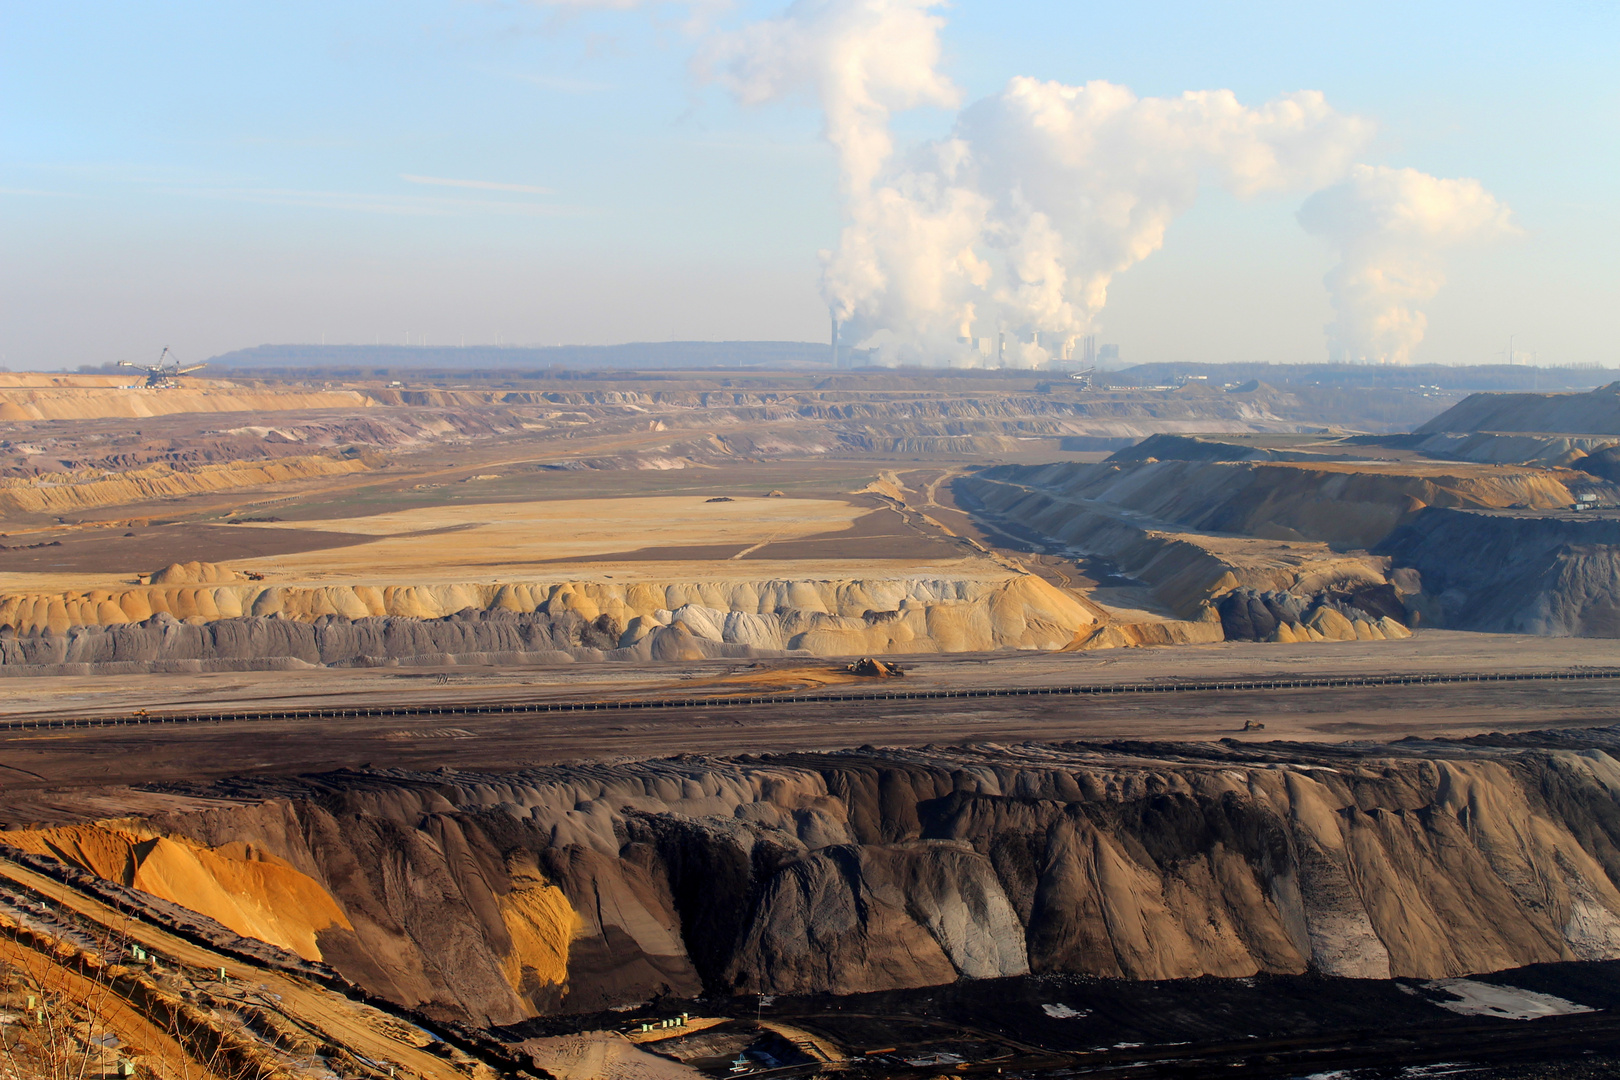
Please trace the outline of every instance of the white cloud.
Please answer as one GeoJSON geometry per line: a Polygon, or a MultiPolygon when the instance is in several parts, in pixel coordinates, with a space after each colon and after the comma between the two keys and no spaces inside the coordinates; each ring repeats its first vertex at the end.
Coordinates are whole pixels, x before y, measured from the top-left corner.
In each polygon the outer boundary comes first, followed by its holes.
{"type": "MultiPolygon", "coordinates": [[[[942,0],[793,0],[781,15],[726,32],[708,32],[696,18],[688,28],[704,34],[693,67],[746,105],[805,98],[821,108],[824,136],[838,155],[844,224],[835,250],[824,253],[823,293],[851,342],[880,345],[889,361],[975,365],[988,362],[973,342],[1005,338],[1004,364],[1042,366],[1095,326],[1114,278],[1162,248],[1168,227],[1213,183],[1240,197],[1318,190],[1299,214],[1302,224],[1336,244],[1343,260],[1327,281],[1339,318],[1329,330],[1334,355],[1403,362],[1424,333],[1422,304],[1443,282],[1436,253],[1446,246],[1508,230],[1507,211],[1474,181],[1440,181],[1413,171],[1351,165],[1374,131],[1371,121],[1336,111],[1318,91],[1298,91],[1251,108],[1226,89],[1144,98],[1105,80],[1075,85],[1016,76],[1000,91],[959,111],[948,137],[898,151],[891,122],[896,112],[924,107],[958,108],[960,93],[941,69],[942,0]]],[[[638,0],[539,0],[549,7],[715,11],[715,4],[638,0]]]]}
{"type": "Polygon", "coordinates": [[[983,363],[963,337],[1006,338],[1005,364],[1043,365],[1091,327],[1105,305],[1112,278],[1161,248],[1169,224],[1192,205],[1202,183],[1215,182],[1241,195],[1309,189],[1342,174],[1371,129],[1364,121],[1337,113],[1316,93],[1300,93],[1247,109],[1228,91],[1190,93],[1177,98],[1138,98],[1126,88],[1101,81],[1079,87],[1015,77],[1002,92],[963,110],[950,138],[925,146],[877,176],[869,193],[857,192],[847,203],[850,220],[826,267],[826,294],[859,341],[887,332],[895,358],[913,362],[983,363]]]}
{"type": "Polygon", "coordinates": [[[1300,92],[1248,109],[1229,90],[1188,93],[1176,98],[1137,98],[1128,88],[1098,81],[1079,87],[1021,77],[958,114],[951,136],[898,155],[891,130],[892,113],[921,106],[956,106],[958,91],[939,70],[942,4],[929,0],[796,0],[783,15],[714,39],[699,66],[747,104],[810,95],[824,110],[826,136],[840,157],[846,222],[837,249],[826,256],[823,292],[854,342],[881,342],[891,359],[910,362],[976,364],[984,359],[960,338],[1007,336],[1007,364],[1042,365],[1090,327],[1105,303],[1111,278],[1161,247],[1168,224],[1191,205],[1202,182],[1216,182],[1243,196],[1316,187],[1342,176],[1372,125],[1334,111],[1317,92],[1300,92]]]}
{"type": "Polygon", "coordinates": [[[839,153],[847,192],[853,198],[865,194],[894,147],[888,124],[892,112],[926,105],[955,106],[959,96],[955,87],[937,69],[940,56],[939,32],[944,23],[938,0],[796,0],[782,15],[715,38],[700,57],[699,69],[722,83],[748,105],[800,95],[811,95],[823,109],[826,136],[839,153]]]}
{"type": "Polygon", "coordinates": [[[1331,360],[1406,364],[1427,331],[1427,318],[1418,306],[1434,298],[1444,283],[1443,251],[1470,242],[1491,240],[1516,232],[1509,210],[1474,179],[1441,179],[1415,170],[1356,165],[1344,182],[1316,193],[1300,208],[1299,221],[1309,232],[1323,237],[1336,248],[1341,261],[1325,278],[1337,317],[1326,329],[1331,360]]]}

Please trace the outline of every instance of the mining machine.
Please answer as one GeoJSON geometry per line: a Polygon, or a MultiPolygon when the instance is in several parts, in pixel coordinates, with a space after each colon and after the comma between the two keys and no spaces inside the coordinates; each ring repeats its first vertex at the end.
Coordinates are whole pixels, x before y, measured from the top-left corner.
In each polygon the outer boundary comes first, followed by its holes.
{"type": "Polygon", "coordinates": [[[145,372],[144,388],[157,390],[176,388],[179,384],[178,379],[202,368],[207,364],[200,364],[184,367],[180,366],[179,361],[165,361],[170,351],[166,346],[160,355],[158,362],[152,366],[139,365],[129,361],[119,361],[118,366],[135,368],[145,372]]]}

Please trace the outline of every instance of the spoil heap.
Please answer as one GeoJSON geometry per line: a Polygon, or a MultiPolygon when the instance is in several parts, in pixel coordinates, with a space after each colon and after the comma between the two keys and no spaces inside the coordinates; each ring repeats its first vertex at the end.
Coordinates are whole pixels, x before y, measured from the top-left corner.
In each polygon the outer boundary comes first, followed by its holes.
{"type": "Polygon", "coordinates": [[[1483,393],[1471,395],[1439,416],[1415,429],[1419,433],[1458,432],[1534,432],[1620,435],[1620,381],[1583,393],[1531,394],[1521,393],[1483,393]]]}
{"type": "Polygon", "coordinates": [[[1031,574],[992,579],[905,578],[844,581],[752,581],[669,583],[566,582],[549,584],[292,588],[226,580],[220,584],[167,584],[165,576],[220,581],[228,572],[203,563],[161,571],[146,588],[60,597],[0,596],[0,626],[16,629],[0,636],[0,674],[184,670],[392,663],[539,663],[578,660],[686,660],[769,656],[795,652],[824,656],[1062,648],[1096,627],[1099,617],[1082,602],[1031,574]]]}

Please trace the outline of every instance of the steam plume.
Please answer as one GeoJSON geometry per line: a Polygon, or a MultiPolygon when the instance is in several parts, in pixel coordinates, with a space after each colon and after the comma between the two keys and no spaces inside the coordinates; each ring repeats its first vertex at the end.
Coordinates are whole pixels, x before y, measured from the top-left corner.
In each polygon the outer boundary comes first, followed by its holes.
{"type": "Polygon", "coordinates": [[[1441,254],[1446,249],[1469,241],[1490,239],[1514,231],[1508,209],[1473,179],[1441,179],[1413,170],[1356,165],[1345,182],[1316,193],[1300,208],[1299,221],[1310,232],[1324,237],[1336,247],[1341,261],[1325,278],[1337,317],[1327,328],[1330,358],[1341,361],[1405,364],[1426,333],[1426,316],[1417,307],[1434,297],[1444,282],[1441,254]]]}
{"type": "Polygon", "coordinates": [[[881,344],[889,361],[974,365],[994,362],[998,349],[973,344],[1007,339],[1001,363],[1039,367],[1092,327],[1113,276],[1160,248],[1168,224],[1191,205],[1202,180],[1213,180],[1241,195],[1316,187],[1341,177],[1371,126],[1333,111],[1318,93],[1301,92],[1249,109],[1227,91],[1189,93],[1177,98],[1138,98],[1126,88],[1101,81],[1078,87],[1023,78],[959,113],[951,136],[897,156],[889,126],[892,112],[921,105],[952,106],[957,92],[938,71],[940,6],[932,0],[798,0],[781,16],[720,40],[710,57],[711,68],[747,103],[812,93],[825,109],[827,137],[839,154],[846,219],[837,250],[824,255],[823,293],[852,341],[881,344]]]}
{"type": "Polygon", "coordinates": [[[826,136],[839,154],[846,194],[853,199],[870,190],[894,147],[888,123],[893,111],[927,105],[954,106],[959,99],[955,87],[936,70],[940,52],[938,34],[945,20],[932,12],[942,5],[936,0],[796,0],[781,17],[752,24],[715,42],[707,63],[720,67],[719,77],[743,102],[752,104],[801,93],[813,94],[824,111],[826,136]]]}

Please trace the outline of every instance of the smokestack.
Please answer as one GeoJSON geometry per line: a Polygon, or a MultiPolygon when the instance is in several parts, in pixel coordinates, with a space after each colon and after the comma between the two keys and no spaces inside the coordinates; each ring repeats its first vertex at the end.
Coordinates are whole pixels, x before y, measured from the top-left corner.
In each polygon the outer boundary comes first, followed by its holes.
{"type": "Polygon", "coordinates": [[[839,321],[835,309],[829,307],[831,330],[830,336],[831,352],[831,361],[832,367],[837,370],[840,366],[839,345],[839,321]]]}

